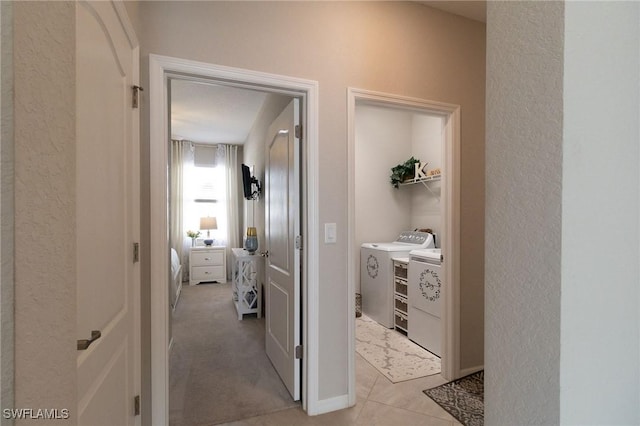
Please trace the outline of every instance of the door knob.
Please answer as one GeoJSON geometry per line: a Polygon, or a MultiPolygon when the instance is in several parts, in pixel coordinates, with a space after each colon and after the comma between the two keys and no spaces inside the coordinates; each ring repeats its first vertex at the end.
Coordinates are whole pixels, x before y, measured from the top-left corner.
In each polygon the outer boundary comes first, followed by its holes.
{"type": "Polygon", "coordinates": [[[81,339],[77,340],[77,350],[85,350],[94,342],[101,337],[101,332],[98,330],[94,330],[92,331],[91,332],[91,338],[87,340],[88,339],[81,339]]]}
{"type": "Polygon", "coordinates": [[[266,251],[260,252],[260,256],[267,258],[269,257],[269,252],[268,250],[266,251]]]}

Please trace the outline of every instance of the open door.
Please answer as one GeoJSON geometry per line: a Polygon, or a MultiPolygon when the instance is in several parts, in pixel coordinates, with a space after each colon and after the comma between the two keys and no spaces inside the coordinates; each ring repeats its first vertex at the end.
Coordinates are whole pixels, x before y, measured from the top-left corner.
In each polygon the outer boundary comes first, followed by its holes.
{"type": "Polygon", "coordinates": [[[87,425],[139,425],[139,404],[136,395],[140,389],[139,366],[140,349],[139,326],[139,271],[134,246],[139,234],[139,214],[137,110],[132,103],[133,86],[138,80],[137,47],[124,24],[127,18],[122,5],[109,2],[77,2],[76,7],[77,54],[76,77],[77,126],[76,169],[77,307],[77,423],[87,425]]]}
{"type": "Polygon", "coordinates": [[[294,98],[269,128],[266,150],[265,167],[265,206],[266,268],[265,272],[266,318],[266,353],[295,401],[300,399],[301,355],[301,345],[300,320],[301,316],[300,287],[301,278],[300,269],[301,246],[300,225],[301,220],[300,195],[300,101],[294,98]]]}

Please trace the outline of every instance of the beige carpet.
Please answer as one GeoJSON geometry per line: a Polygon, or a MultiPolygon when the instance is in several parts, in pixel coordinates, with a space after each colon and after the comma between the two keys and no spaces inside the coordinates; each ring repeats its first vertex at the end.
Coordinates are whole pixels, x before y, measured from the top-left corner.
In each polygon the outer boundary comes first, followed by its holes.
{"type": "Polygon", "coordinates": [[[388,329],[363,314],[360,318],[356,319],[356,351],[382,374],[394,383],[440,373],[441,369],[440,358],[432,354],[393,329],[388,329]]]}
{"type": "Polygon", "coordinates": [[[195,286],[184,285],[172,322],[173,344],[170,360],[170,426],[210,425],[243,419],[296,406],[264,352],[264,319],[257,319],[255,315],[245,315],[243,320],[239,321],[231,300],[231,285],[227,284],[202,284],[195,286]]]}

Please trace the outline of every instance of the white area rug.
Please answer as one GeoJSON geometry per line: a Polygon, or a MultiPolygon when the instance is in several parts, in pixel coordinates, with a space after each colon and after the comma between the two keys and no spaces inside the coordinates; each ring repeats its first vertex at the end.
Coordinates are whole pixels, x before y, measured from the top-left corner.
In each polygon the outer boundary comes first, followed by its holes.
{"type": "Polygon", "coordinates": [[[386,377],[394,383],[440,373],[441,369],[440,359],[396,331],[385,327],[364,315],[356,319],[356,351],[386,377]]]}

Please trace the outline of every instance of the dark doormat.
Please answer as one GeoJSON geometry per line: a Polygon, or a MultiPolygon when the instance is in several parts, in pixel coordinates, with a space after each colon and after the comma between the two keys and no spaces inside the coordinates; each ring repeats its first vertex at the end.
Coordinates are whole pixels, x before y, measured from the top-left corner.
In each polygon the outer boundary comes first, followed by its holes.
{"type": "Polygon", "coordinates": [[[424,390],[423,392],[442,407],[465,426],[483,426],[484,422],[484,371],[480,371],[459,379],[434,388],[424,390]]]}

